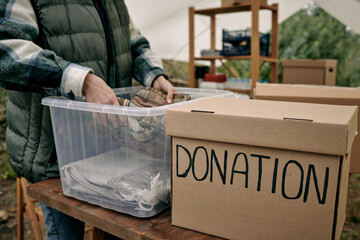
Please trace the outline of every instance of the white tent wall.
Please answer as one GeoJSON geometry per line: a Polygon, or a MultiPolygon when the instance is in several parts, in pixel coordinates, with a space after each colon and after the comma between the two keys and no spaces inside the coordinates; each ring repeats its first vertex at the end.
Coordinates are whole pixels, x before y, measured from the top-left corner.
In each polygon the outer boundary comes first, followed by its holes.
{"type": "MultiPolygon", "coordinates": [[[[188,7],[193,6],[198,9],[217,7],[221,7],[221,0],[127,0],[126,2],[131,16],[134,22],[141,31],[142,34],[147,37],[153,50],[163,59],[174,59],[188,62],[189,54],[188,44],[189,40],[189,24],[188,7]]],[[[315,0],[322,8],[356,32],[360,34],[360,0],[315,0]]],[[[240,13],[222,14],[216,15],[216,49],[222,49],[221,43],[222,29],[236,30],[240,29],[244,29],[251,26],[251,12],[238,12],[240,13]]],[[[201,49],[210,49],[210,18],[206,16],[195,15],[195,55],[199,57],[201,49]]],[[[311,0],[268,0],[268,4],[279,3],[279,23],[288,18],[307,4],[311,0]]],[[[271,13],[267,10],[261,10],[259,16],[259,28],[260,32],[266,32],[270,30],[271,26],[271,13]]]]}
{"type": "Polygon", "coordinates": [[[315,2],[321,6],[324,10],[330,14],[335,18],[351,29],[356,33],[360,34],[360,0],[340,0],[342,1],[336,0],[315,0],[315,2]]]}

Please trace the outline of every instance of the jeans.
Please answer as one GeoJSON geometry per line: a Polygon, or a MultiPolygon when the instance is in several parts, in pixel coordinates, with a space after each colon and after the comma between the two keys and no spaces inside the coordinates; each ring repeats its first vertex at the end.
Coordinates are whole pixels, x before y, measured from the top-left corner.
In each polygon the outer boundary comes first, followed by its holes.
{"type": "MultiPolygon", "coordinates": [[[[67,215],[61,212],[42,203],[40,203],[41,208],[43,213],[45,224],[47,232],[46,234],[47,240],[84,240],[84,230],[85,224],[81,221],[67,215]]],[[[105,232],[104,237],[105,240],[121,240],[117,237],[105,232]]]]}
{"type": "Polygon", "coordinates": [[[84,222],[71,217],[61,212],[42,203],[40,203],[41,208],[43,213],[45,224],[47,232],[46,237],[47,235],[47,240],[84,240],[84,226],[85,228],[84,222]]]}

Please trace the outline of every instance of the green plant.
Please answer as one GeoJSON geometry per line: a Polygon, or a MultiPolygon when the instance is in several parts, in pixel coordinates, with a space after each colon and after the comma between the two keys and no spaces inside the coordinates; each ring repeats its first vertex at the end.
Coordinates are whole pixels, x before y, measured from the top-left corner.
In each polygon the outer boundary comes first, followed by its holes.
{"type": "Polygon", "coordinates": [[[2,151],[2,152],[0,155],[0,177],[3,179],[11,179],[15,180],[17,176],[16,174],[11,167],[9,162],[8,160],[8,156],[6,151],[2,151]]]}

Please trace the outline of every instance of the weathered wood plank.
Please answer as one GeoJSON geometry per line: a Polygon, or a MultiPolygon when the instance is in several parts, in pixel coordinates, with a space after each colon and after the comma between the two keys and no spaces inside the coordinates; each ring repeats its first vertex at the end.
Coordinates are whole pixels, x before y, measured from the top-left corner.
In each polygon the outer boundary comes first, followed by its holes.
{"type": "Polygon", "coordinates": [[[91,225],[98,229],[107,232],[124,239],[137,239],[141,240],[154,239],[194,239],[198,240],[207,239],[221,239],[209,235],[171,225],[171,211],[168,209],[154,217],[148,218],[137,218],[108,209],[78,200],[74,198],[65,196],[62,191],[60,178],[56,178],[30,185],[27,189],[27,194],[36,199],[56,209],[91,225]]]}

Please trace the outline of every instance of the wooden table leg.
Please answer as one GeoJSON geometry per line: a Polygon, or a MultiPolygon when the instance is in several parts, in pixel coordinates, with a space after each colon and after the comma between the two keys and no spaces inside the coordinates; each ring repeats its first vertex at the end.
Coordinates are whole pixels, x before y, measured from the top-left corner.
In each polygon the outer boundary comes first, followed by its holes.
{"type": "Polygon", "coordinates": [[[23,194],[20,177],[16,179],[17,191],[17,239],[19,240],[23,240],[24,238],[23,230],[24,226],[23,212],[24,212],[23,194]]]}
{"type": "Polygon", "coordinates": [[[36,240],[43,240],[43,238],[39,223],[38,218],[35,211],[34,203],[31,197],[26,194],[26,188],[29,184],[27,180],[25,178],[21,178],[20,180],[23,193],[25,193],[24,196],[26,205],[29,210],[29,215],[33,229],[36,240]]]}
{"type": "Polygon", "coordinates": [[[93,235],[93,239],[96,240],[103,240],[104,238],[104,231],[102,231],[102,230],[95,227],[94,226],[93,235]]]}

